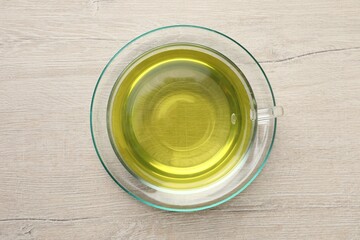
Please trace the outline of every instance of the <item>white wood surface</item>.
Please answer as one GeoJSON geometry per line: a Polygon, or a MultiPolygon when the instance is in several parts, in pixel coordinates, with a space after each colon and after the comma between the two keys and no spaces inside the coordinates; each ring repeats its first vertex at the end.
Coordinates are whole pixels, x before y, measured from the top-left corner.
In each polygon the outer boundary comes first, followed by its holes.
{"type": "Polygon", "coordinates": [[[150,1],[74,0],[0,0],[0,17],[0,239],[265,239],[360,239],[360,28],[360,0],[245,1],[178,1],[156,0],[150,1]],[[92,145],[89,128],[89,109],[93,88],[102,69],[112,55],[129,40],[146,31],[160,26],[179,23],[202,25],[222,31],[247,47],[262,64],[272,84],[279,104],[284,106],[285,114],[279,121],[275,146],[267,165],[253,184],[230,202],[210,210],[190,214],[172,213],[153,209],[134,200],[113,183],[99,162],[92,145]]]}

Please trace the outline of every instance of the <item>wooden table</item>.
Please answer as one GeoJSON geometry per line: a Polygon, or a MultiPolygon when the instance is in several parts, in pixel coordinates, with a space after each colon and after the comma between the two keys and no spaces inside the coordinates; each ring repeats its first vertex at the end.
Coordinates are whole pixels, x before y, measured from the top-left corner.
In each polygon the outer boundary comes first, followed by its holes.
{"type": "Polygon", "coordinates": [[[2,0],[0,11],[0,209],[0,239],[265,239],[360,239],[360,0],[246,1],[168,1],[62,0],[16,0],[10,1],[2,0]],[[161,26],[180,23],[202,25],[219,30],[239,41],[252,52],[261,63],[271,82],[279,104],[285,107],[285,116],[278,120],[278,130],[274,149],[266,167],[253,184],[230,202],[210,210],[188,214],[166,212],[150,208],[131,198],[115,184],[103,169],[94,151],[89,131],[89,109],[93,88],[102,69],[113,54],[129,40],[146,31],[161,26]]]}

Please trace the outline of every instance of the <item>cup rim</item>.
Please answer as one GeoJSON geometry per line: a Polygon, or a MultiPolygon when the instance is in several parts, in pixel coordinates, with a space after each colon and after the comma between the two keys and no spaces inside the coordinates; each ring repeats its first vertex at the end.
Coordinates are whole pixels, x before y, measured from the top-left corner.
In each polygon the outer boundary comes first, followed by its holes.
{"type": "MultiPolygon", "coordinates": [[[[113,102],[115,97],[121,86],[121,80],[129,73],[132,66],[136,66],[137,63],[143,61],[150,56],[158,51],[167,50],[172,49],[171,48],[180,46],[183,47],[190,47],[197,50],[201,49],[210,52],[227,64],[231,66],[233,71],[240,75],[239,79],[243,86],[250,104],[249,118],[252,123],[250,133],[250,138],[246,145],[245,151],[241,159],[246,159],[253,144],[256,134],[258,124],[257,117],[257,106],[253,91],[251,85],[245,76],[235,63],[221,53],[204,45],[196,44],[184,43],[178,42],[180,43],[172,43],[159,46],[146,51],[142,53],[129,64],[122,72],[115,83],[110,94],[107,107],[107,129],[110,140],[113,150],[117,156],[120,161],[129,172],[137,179],[147,185],[155,189],[161,189],[140,177],[127,165],[125,160],[118,148],[117,149],[112,129],[111,114],[113,106],[113,102]]],[[[174,191],[193,191],[193,188],[188,189],[182,188],[174,191]]],[[[229,173],[237,168],[235,166],[229,173]]],[[[167,188],[167,192],[171,192],[171,190],[167,188]]]]}

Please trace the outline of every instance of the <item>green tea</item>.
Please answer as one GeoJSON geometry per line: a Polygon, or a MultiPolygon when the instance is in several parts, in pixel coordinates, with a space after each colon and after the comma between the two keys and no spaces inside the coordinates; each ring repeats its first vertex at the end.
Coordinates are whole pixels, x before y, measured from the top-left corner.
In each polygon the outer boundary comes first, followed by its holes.
{"type": "Polygon", "coordinates": [[[131,63],[119,77],[109,100],[108,111],[108,128],[113,146],[122,164],[135,176],[145,183],[153,187],[173,189],[190,189],[203,187],[222,179],[236,166],[240,163],[246,153],[252,137],[253,125],[251,118],[252,101],[244,75],[227,59],[219,53],[211,49],[199,45],[175,44],[157,48],[143,54],[131,63]]]}

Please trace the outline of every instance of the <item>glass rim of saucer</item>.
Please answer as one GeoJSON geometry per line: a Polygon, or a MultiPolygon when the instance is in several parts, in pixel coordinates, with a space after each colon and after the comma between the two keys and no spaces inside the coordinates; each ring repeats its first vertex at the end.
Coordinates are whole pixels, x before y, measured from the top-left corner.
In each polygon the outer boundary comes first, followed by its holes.
{"type": "Polygon", "coordinates": [[[122,185],[113,175],[108,168],[101,155],[96,142],[96,138],[94,132],[94,124],[93,120],[94,114],[94,104],[96,93],[102,78],[105,72],[117,56],[132,43],[145,36],[149,34],[157,31],[162,30],[173,28],[194,28],[209,31],[220,35],[226,38],[234,43],[244,50],[254,61],[258,67],[261,71],[265,79],[271,95],[273,105],[276,106],[275,97],[270,83],[263,69],[260,64],[250,52],[242,45],[232,38],[216,30],[210,28],[194,25],[185,25],[181,24],[179,25],[172,25],[160,27],[146,32],[136,37],[127,43],[117,51],[114,55],[108,62],[102,71],[98,79],[94,89],[91,101],[90,110],[90,126],[92,141],[97,155],[101,163],[106,171],[116,184],[120,187],[132,197],[149,206],[164,210],[182,212],[190,212],[202,210],[214,207],[226,202],[233,198],[246,189],[257,177],[264,167],[270,155],[273,145],[276,133],[277,123],[277,118],[274,119],[273,131],[271,141],[266,154],[260,166],[256,170],[253,176],[239,189],[230,195],[223,199],[214,203],[209,204],[190,208],[177,208],[165,206],[146,200],[133,193],[133,192],[122,185]]]}

